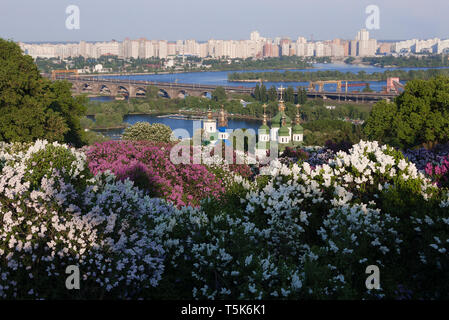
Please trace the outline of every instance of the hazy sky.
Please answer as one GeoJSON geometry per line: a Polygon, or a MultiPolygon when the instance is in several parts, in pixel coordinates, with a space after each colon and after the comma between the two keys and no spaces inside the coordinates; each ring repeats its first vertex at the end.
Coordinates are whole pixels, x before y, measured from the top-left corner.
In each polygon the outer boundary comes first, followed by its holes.
{"type": "Polygon", "coordinates": [[[372,37],[381,40],[393,40],[417,38],[425,39],[434,37],[449,38],[449,0],[281,0],[109,0],[0,0],[0,37],[12,39],[16,41],[73,41],[86,40],[90,41],[145,37],[149,39],[195,39],[201,41],[212,39],[248,39],[251,31],[257,30],[265,37],[287,36],[296,39],[299,35],[310,39],[312,35],[314,40],[338,38],[353,39],[359,29],[365,26],[366,15],[365,8],[369,5],[377,5],[380,9],[380,29],[371,31],[372,37]],[[80,9],[80,30],[68,30],[64,24],[68,15],[65,12],[68,5],[77,5],[80,9]]]}

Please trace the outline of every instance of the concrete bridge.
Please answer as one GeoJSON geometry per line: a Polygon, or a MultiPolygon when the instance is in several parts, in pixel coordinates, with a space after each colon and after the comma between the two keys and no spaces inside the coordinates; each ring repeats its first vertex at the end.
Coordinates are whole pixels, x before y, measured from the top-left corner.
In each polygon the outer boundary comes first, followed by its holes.
{"type": "MultiPolygon", "coordinates": [[[[72,90],[74,94],[86,94],[107,95],[114,96],[123,95],[131,97],[141,97],[146,96],[149,87],[157,87],[159,94],[168,98],[182,98],[186,96],[205,97],[213,92],[219,86],[215,85],[157,82],[137,80],[130,80],[90,77],[61,77],[57,80],[65,80],[72,83],[72,90]]],[[[330,92],[323,91],[319,92],[307,92],[308,98],[320,98],[344,101],[354,101],[359,102],[376,101],[384,99],[392,99],[396,97],[397,93],[359,92],[330,92]]],[[[227,94],[254,94],[254,87],[232,86],[222,86],[227,94]]]]}

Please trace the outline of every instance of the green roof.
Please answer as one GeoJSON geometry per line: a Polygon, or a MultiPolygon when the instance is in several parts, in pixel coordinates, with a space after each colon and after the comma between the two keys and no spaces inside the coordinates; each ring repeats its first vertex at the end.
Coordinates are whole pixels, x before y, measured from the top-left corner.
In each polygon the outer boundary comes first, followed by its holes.
{"type": "Polygon", "coordinates": [[[261,125],[259,128],[259,130],[268,130],[264,133],[269,133],[270,128],[266,125],[261,125]]]}
{"type": "Polygon", "coordinates": [[[295,125],[293,128],[293,133],[297,133],[300,134],[304,132],[304,130],[302,126],[298,124],[299,125],[295,125]]]}
{"type": "Polygon", "coordinates": [[[271,121],[273,124],[276,123],[281,124],[282,120],[282,118],[285,114],[286,123],[291,125],[292,121],[285,113],[286,112],[280,111],[271,119],[271,121]]]}
{"type": "Polygon", "coordinates": [[[290,136],[290,132],[288,127],[284,126],[283,127],[282,126],[278,132],[280,137],[281,136],[290,136]]]}

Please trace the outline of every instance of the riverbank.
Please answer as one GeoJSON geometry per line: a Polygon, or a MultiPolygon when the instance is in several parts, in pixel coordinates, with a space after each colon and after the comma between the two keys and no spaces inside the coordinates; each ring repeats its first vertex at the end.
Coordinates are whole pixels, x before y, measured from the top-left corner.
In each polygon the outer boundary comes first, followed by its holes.
{"type": "Polygon", "coordinates": [[[363,71],[359,71],[358,73],[348,72],[343,72],[334,70],[310,72],[303,72],[297,71],[293,72],[289,71],[281,72],[250,72],[232,73],[228,74],[228,82],[244,83],[251,82],[299,82],[335,80],[336,79],[346,81],[385,81],[391,77],[398,77],[402,80],[406,80],[406,81],[418,79],[426,80],[439,75],[449,76],[449,68],[427,68],[429,69],[407,70],[386,70],[382,72],[377,72],[367,73],[363,71]]]}
{"type": "MultiPolygon", "coordinates": [[[[138,73],[140,72],[122,73],[98,73],[80,74],[80,76],[85,77],[118,76],[131,76],[154,75],[159,75],[182,74],[194,73],[213,72],[229,72],[245,71],[268,70],[299,70],[298,66],[293,67],[282,67],[252,68],[245,68],[243,71],[241,68],[229,69],[215,69],[199,70],[177,71],[171,71],[149,72],[144,72],[138,73]]],[[[312,66],[313,67],[301,67],[300,70],[310,70],[316,68],[312,66]]]]}
{"type": "MultiPolygon", "coordinates": [[[[174,116],[178,115],[185,116],[196,116],[207,117],[207,111],[200,111],[180,110],[175,111],[163,112],[158,111],[150,112],[133,112],[125,114],[124,116],[174,116]]],[[[259,117],[246,115],[236,114],[231,114],[227,113],[227,118],[233,119],[246,120],[251,120],[262,121],[264,117],[259,117]]],[[[91,130],[109,130],[126,128],[126,126],[113,126],[115,127],[97,128],[91,128],[91,130]]],[[[220,112],[212,112],[213,116],[218,118],[220,112]]],[[[96,114],[87,114],[86,117],[95,117],[96,114]]]]}

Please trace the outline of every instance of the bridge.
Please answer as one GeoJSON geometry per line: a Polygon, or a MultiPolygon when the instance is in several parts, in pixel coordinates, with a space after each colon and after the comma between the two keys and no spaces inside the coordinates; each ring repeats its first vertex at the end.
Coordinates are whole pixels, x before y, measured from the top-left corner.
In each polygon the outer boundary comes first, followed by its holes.
{"type": "MultiPolygon", "coordinates": [[[[72,83],[72,90],[74,94],[90,94],[115,96],[142,97],[146,95],[150,87],[154,87],[158,89],[158,94],[170,98],[182,98],[186,96],[205,97],[211,94],[218,87],[223,87],[227,94],[248,94],[252,95],[254,92],[254,87],[210,85],[198,84],[174,83],[146,81],[139,80],[103,78],[93,77],[66,76],[62,77],[56,77],[57,80],[65,80],[72,83]]],[[[352,101],[359,102],[376,101],[386,99],[393,99],[399,94],[396,92],[341,92],[319,91],[307,91],[308,98],[317,98],[330,99],[344,101],[352,101]]]]}

